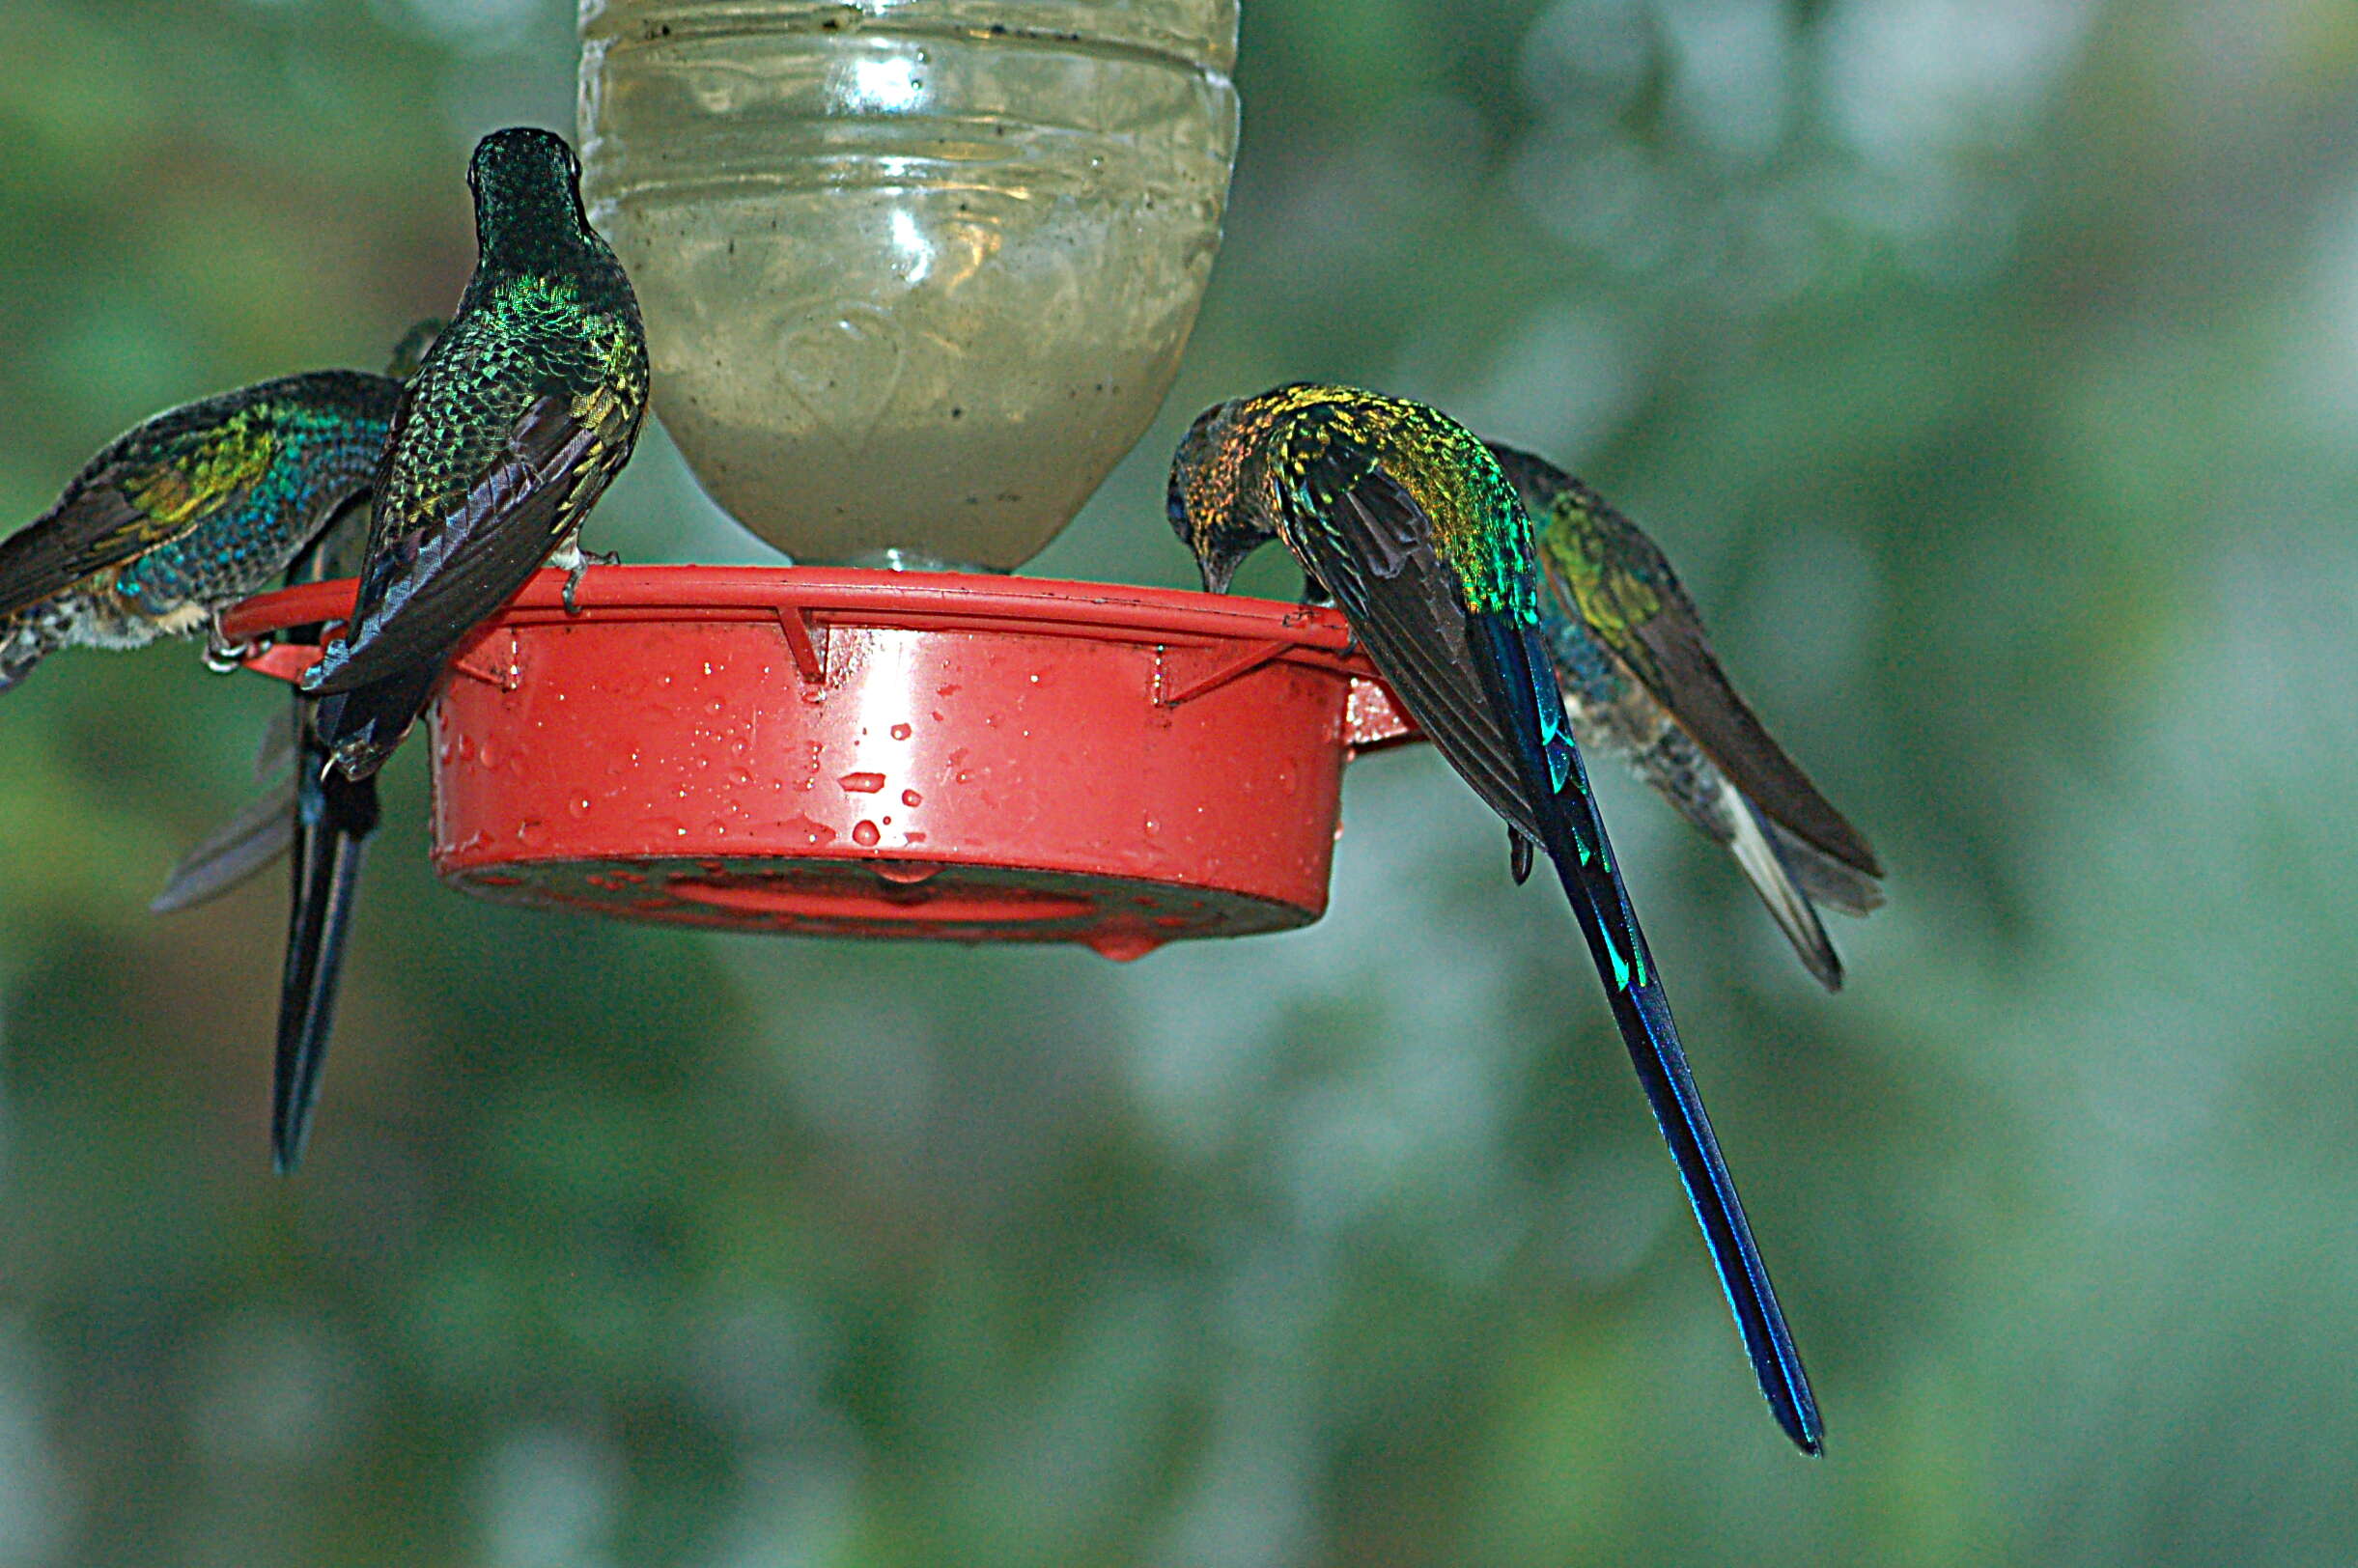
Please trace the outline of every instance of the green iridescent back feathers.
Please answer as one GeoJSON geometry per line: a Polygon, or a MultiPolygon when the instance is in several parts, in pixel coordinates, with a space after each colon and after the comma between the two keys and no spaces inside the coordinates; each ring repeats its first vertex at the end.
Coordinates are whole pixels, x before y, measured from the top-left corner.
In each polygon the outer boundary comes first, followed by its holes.
{"type": "Polygon", "coordinates": [[[0,544],[0,685],[14,683],[46,652],[74,642],[121,648],[201,628],[213,611],[268,587],[334,517],[369,486],[401,392],[397,380],[356,372],[323,371],[277,378],[157,414],[112,442],[85,466],[47,514],[0,544]]]}
{"type": "Polygon", "coordinates": [[[577,163],[566,142],[549,132],[518,127],[485,137],[471,160],[479,262],[450,324],[428,354],[398,410],[380,471],[378,505],[351,630],[305,678],[305,689],[323,697],[318,729],[354,778],[379,766],[428,703],[448,655],[573,535],[632,448],[647,404],[649,366],[635,297],[620,264],[580,210],[577,163]]]}

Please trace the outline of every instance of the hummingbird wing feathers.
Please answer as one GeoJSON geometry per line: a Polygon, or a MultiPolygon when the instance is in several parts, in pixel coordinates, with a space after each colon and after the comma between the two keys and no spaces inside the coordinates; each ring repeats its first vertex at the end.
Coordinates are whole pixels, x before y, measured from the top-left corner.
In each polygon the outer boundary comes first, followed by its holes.
{"type": "Polygon", "coordinates": [[[142,511],[123,480],[103,475],[33,524],[0,543],[0,615],[14,614],[74,587],[104,570],[128,564],[149,549],[187,534],[196,524],[142,511]]]}
{"type": "Polygon", "coordinates": [[[1279,512],[1287,543],[1343,610],[1367,651],[1425,731],[1491,807],[1530,837],[1538,838],[1538,825],[1521,791],[1513,743],[1502,728],[1475,668],[1457,574],[1436,550],[1431,518],[1407,489],[1358,443],[1304,419],[1288,440],[1279,461],[1297,473],[1279,512]]]}
{"type": "Polygon", "coordinates": [[[587,507],[576,500],[584,474],[601,451],[601,432],[575,422],[561,395],[538,398],[509,433],[504,449],[447,508],[399,518],[382,507],[354,612],[353,632],[325,660],[313,691],[330,695],[403,672],[446,650],[514,595],[587,507]]]}
{"type": "Polygon", "coordinates": [[[1836,859],[1791,834],[1780,825],[1763,818],[1763,824],[1778,851],[1780,859],[1796,883],[1811,901],[1854,916],[1864,916],[1882,907],[1886,898],[1878,881],[1836,859]]]}
{"type": "Polygon", "coordinates": [[[1827,856],[1869,878],[1881,877],[1881,868],[1869,845],[1779,745],[1725,675],[1695,607],[1658,546],[1583,483],[1532,458],[1507,467],[1530,504],[1543,576],[1562,610],[1582,624],[1670,714],[1741,792],[1772,821],[1827,856]],[[1553,483],[1534,482],[1534,467],[1553,477],[1553,483]]]}
{"type": "Polygon", "coordinates": [[[111,596],[121,612],[164,619],[187,604],[214,607],[265,588],[343,505],[368,487],[400,387],[389,378],[333,370],[282,378],[182,406],[146,421],[100,450],[43,517],[0,544],[0,618],[76,592],[111,596]]]}
{"type": "Polygon", "coordinates": [[[128,564],[148,551],[192,533],[208,518],[244,505],[279,455],[280,437],[267,419],[248,410],[218,417],[217,399],[189,406],[151,422],[111,444],[79,474],[51,512],[0,544],[0,614],[13,613],[75,586],[101,572],[128,564]]]}
{"type": "Polygon", "coordinates": [[[309,688],[318,695],[348,691],[438,659],[507,601],[579,522],[631,450],[644,407],[647,361],[634,319],[582,314],[566,290],[534,277],[492,288],[479,304],[474,287],[406,393],[387,445],[377,517],[351,630],[325,657],[309,688]]]}

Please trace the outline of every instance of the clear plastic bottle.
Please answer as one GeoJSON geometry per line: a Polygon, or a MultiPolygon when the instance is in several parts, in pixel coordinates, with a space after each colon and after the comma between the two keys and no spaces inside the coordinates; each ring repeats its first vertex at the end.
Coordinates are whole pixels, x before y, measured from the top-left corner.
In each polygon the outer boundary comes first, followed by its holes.
{"type": "Polygon", "coordinates": [[[768,0],[581,0],[581,123],[586,204],[631,271],[646,318],[661,419],[711,494],[749,529],[805,562],[947,563],[1010,571],[1046,546],[1140,434],[1171,383],[1217,250],[1236,134],[1235,0],[867,0],[856,6],[768,0]]]}

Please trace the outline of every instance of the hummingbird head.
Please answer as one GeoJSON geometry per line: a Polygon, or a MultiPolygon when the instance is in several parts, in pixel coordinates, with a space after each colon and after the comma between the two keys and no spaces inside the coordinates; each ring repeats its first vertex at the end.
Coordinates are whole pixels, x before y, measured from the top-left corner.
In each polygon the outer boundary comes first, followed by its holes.
{"type": "Polygon", "coordinates": [[[474,197],[478,240],[485,257],[522,266],[541,266],[575,254],[586,238],[599,245],[582,210],[578,187],[579,164],[571,147],[559,134],[534,127],[513,127],[490,133],[478,143],[469,164],[468,182],[474,197]]]}
{"type": "Polygon", "coordinates": [[[1166,513],[1175,533],[1194,555],[1206,592],[1225,593],[1238,567],[1253,550],[1275,535],[1274,523],[1253,505],[1244,484],[1243,442],[1234,438],[1236,421],[1247,401],[1236,398],[1208,408],[1195,419],[1175,453],[1166,494],[1166,513]]]}

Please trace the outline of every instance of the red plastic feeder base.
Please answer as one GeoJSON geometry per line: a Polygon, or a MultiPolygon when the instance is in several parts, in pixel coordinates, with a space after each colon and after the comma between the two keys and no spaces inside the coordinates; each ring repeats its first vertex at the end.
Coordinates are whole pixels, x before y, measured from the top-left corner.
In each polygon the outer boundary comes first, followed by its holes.
{"type": "MultiPolygon", "coordinates": [[[[1034,579],[829,569],[591,567],[572,616],[561,605],[562,574],[544,571],[461,657],[434,716],[434,863],[452,884],[491,899],[644,919],[743,930],[852,937],[1081,942],[1123,960],[1167,941],[1301,927],[1324,913],[1343,764],[1357,751],[1414,738],[1332,611],[1187,592],[1034,579]]],[[[349,614],[350,580],[274,593],[238,607],[223,630],[237,639],[349,614]]],[[[312,650],[280,645],[249,662],[286,678],[309,664],[312,650]]]]}

